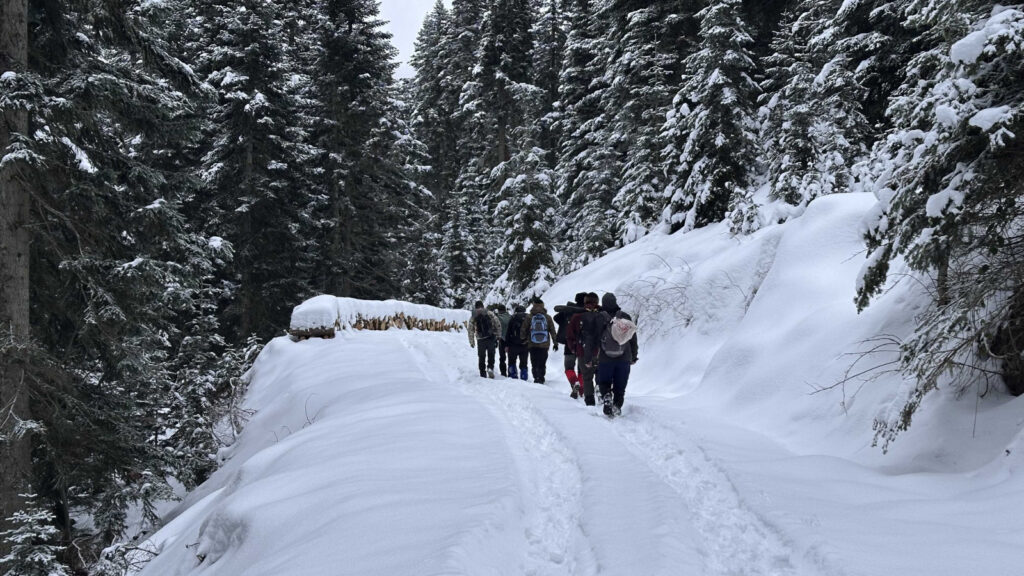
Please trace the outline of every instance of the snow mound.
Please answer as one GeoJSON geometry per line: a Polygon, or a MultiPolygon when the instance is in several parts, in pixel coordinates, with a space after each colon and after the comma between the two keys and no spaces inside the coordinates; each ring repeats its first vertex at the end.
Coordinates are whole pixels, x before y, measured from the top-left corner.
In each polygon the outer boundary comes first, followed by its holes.
{"type": "Polygon", "coordinates": [[[895,263],[890,288],[859,315],[854,304],[857,283],[866,254],[861,228],[864,216],[878,204],[874,195],[849,193],[821,197],[812,202],[802,216],[780,225],[771,225],[748,236],[731,236],[725,223],[674,235],[652,234],[560,280],[544,296],[546,302],[561,303],[580,291],[615,292],[621,306],[637,320],[641,349],[629,383],[630,394],[658,395],[720,414],[740,426],[770,436],[798,453],[826,453],[896,470],[972,470],[999,459],[1021,426],[1019,420],[1009,420],[1006,395],[993,392],[963,402],[941,390],[926,398],[911,428],[892,444],[888,455],[873,445],[873,422],[895,415],[905,399],[906,382],[892,367],[898,356],[898,342],[912,334],[915,314],[930,302],[928,294],[895,263]]]}
{"type": "Polygon", "coordinates": [[[444,330],[460,330],[470,318],[470,311],[446,309],[394,300],[372,301],[326,295],[319,295],[305,301],[294,308],[290,319],[290,332],[315,332],[359,328],[368,321],[377,320],[387,325],[405,328],[421,327],[425,323],[431,323],[444,330]]]}

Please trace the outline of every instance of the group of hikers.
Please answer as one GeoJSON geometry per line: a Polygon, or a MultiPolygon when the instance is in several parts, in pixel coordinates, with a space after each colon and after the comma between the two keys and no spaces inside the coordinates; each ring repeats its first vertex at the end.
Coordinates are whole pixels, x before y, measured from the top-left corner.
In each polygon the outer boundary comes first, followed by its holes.
{"type": "Polygon", "coordinates": [[[638,359],[636,327],[629,315],[620,309],[615,294],[607,293],[599,299],[596,293],[579,292],[574,301],[555,307],[555,317],[549,315],[542,300],[534,297],[528,314],[524,305],[514,305],[514,313],[510,314],[504,304],[497,304],[488,309],[482,301],[476,301],[468,327],[470,345],[477,348],[480,377],[494,378],[495,352],[498,352],[500,375],[527,381],[529,372],[526,362],[529,356],[535,383],[544,384],[549,348],[557,352],[560,344],[564,347],[564,366],[573,399],[582,398],[587,405],[596,406],[595,379],[605,415],[612,417],[620,415],[631,367],[638,359]]]}

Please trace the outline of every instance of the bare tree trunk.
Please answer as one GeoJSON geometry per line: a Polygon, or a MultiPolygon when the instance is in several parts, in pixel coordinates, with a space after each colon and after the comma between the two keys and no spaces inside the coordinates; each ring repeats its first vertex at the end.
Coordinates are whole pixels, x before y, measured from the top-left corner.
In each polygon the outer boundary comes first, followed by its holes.
{"type": "MultiPolygon", "coordinates": [[[[29,195],[25,181],[16,175],[16,162],[9,162],[0,169],[0,332],[0,341],[26,342],[29,335],[29,258],[30,238],[27,226],[29,214],[29,195]]],[[[19,422],[31,419],[23,368],[6,352],[0,357],[0,435],[7,439],[0,443],[0,531],[11,528],[6,519],[23,506],[24,501],[19,495],[28,491],[31,465],[30,440],[26,435],[16,439],[12,433],[19,422]]],[[[0,76],[6,72],[23,73],[27,70],[27,0],[0,0],[0,76]]],[[[7,154],[13,133],[27,133],[28,117],[26,111],[6,111],[0,117],[0,158],[7,154]]],[[[0,541],[0,558],[10,550],[0,541]]]]}

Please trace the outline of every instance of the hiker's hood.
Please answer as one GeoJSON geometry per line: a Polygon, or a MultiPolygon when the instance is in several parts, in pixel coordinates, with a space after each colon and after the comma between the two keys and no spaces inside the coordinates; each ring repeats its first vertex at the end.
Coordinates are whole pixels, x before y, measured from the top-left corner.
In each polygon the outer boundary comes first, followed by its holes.
{"type": "Polygon", "coordinates": [[[602,308],[607,311],[613,313],[619,309],[617,302],[616,296],[612,293],[609,292],[604,294],[602,298],[602,308]]]}

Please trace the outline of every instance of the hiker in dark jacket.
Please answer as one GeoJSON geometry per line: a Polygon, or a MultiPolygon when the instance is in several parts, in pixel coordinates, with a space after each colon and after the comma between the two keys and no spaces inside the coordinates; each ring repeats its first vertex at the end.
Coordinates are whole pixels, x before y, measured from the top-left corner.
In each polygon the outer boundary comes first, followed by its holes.
{"type": "Polygon", "coordinates": [[[552,317],[557,327],[557,333],[553,350],[557,351],[559,343],[564,346],[564,358],[563,362],[565,373],[571,388],[571,396],[574,400],[580,396],[581,379],[577,369],[577,356],[574,349],[567,345],[567,337],[569,320],[577,313],[583,312],[586,293],[582,292],[576,294],[574,302],[568,302],[563,306],[555,306],[556,314],[552,317]]]}
{"type": "Polygon", "coordinates": [[[499,320],[501,324],[501,330],[499,336],[498,346],[499,358],[499,368],[501,376],[509,376],[507,369],[506,359],[507,355],[507,346],[506,342],[509,323],[511,316],[507,311],[505,304],[498,304],[497,309],[496,316],[499,320]]]}
{"type": "Polygon", "coordinates": [[[631,320],[628,314],[621,311],[614,294],[606,293],[602,298],[602,311],[592,321],[589,317],[585,320],[583,328],[584,338],[584,362],[588,365],[597,365],[597,384],[601,394],[604,413],[609,416],[620,415],[631,367],[638,360],[638,342],[635,332],[624,346],[624,353],[617,357],[609,356],[606,349],[608,345],[606,339],[612,336],[608,332],[613,317],[631,320]]]}
{"type": "Polygon", "coordinates": [[[495,351],[498,338],[501,332],[501,323],[494,313],[484,308],[483,302],[477,300],[474,312],[468,323],[468,334],[471,347],[476,346],[478,353],[478,363],[481,377],[494,378],[495,351]]]}
{"type": "Polygon", "coordinates": [[[506,350],[509,360],[508,375],[512,378],[528,379],[527,357],[528,353],[525,342],[520,338],[521,328],[524,324],[529,324],[524,305],[518,304],[515,307],[515,313],[511,318],[506,333],[506,350]],[[517,373],[517,363],[519,367],[517,373]]]}
{"type": "Polygon", "coordinates": [[[556,336],[553,319],[548,315],[543,303],[540,299],[535,299],[526,321],[520,329],[520,337],[526,345],[529,352],[535,383],[541,384],[545,383],[546,363],[549,349],[556,336]]]}
{"type": "Polygon", "coordinates": [[[584,311],[574,314],[569,320],[566,332],[567,347],[572,350],[577,359],[577,372],[582,389],[582,394],[586,405],[592,406],[596,404],[594,380],[596,368],[593,364],[588,365],[584,362],[583,325],[585,321],[590,325],[596,326],[595,321],[600,314],[599,297],[595,292],[587,293],[584,299],[584,311]]]}

